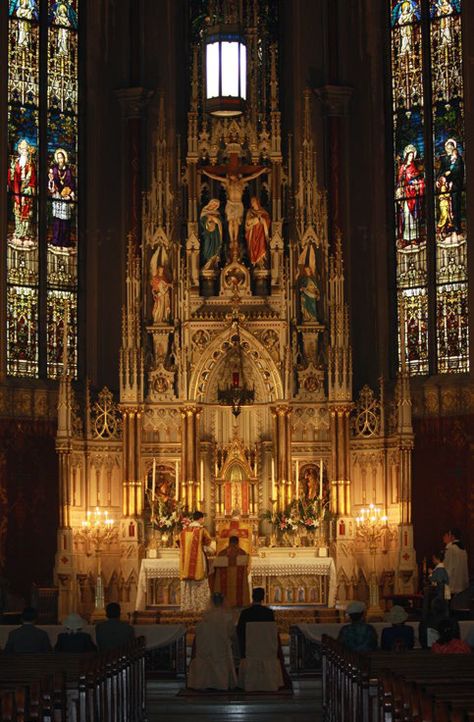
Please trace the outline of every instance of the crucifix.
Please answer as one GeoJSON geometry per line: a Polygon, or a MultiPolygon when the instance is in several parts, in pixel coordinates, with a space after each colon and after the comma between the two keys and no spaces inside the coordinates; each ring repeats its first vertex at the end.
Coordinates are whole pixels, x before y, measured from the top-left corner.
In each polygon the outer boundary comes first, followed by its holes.
{"type": "Polygon", "coordinates": [[[202,167],[202,172],[210,178],[221,182],[225,189],[227,196],[225,211],[228,224],[230,243],[230,251],[231,261],[239,261],[239,248],[238,237],[239,229],[243,219],[244,209],[242,198],[247,183],[264,173],[269,173],[270,169],[264,166],[243,165],[239,163],[239,156],[237,152],[230,152],[227,165],[202,167]]]}

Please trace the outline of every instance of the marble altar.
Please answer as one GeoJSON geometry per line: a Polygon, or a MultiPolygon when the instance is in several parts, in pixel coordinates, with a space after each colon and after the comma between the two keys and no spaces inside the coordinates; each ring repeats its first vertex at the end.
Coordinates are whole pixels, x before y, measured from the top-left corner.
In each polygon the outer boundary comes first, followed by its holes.
{"type": "MultiPolygon", "coordinates": [[[[251,557],[249,572],[249,586],[263,586],[266,591],[266,601],[273,606],[310,604],[333,607],[335,603],[336,587],[336,569],[333,559],[329,557],[319,557],[315,548],[301,548],[297,549],[283,547],[279,548],[261,548],[257,554],[251,557]]],[[[179,549],[160,549],[158,558],[142,560],[139,576],[135,609],[142,610],[149,606],[170,606],[179,605],[179,549]]],[[[210,557],[210,573],[212,574],[213,561],[210,557]]]]}

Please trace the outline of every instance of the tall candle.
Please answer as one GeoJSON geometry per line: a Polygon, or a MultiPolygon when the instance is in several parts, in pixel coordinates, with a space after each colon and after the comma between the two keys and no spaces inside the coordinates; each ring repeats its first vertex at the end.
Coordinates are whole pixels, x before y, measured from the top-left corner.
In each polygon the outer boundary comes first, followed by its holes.
{"type": "Polygon", "coordinates": [[[154,502],[155,498],[156,478],[156,459],[154,456],[153,460],[152,477],[152,505],[154,502]]]}
{"type": "Polygon", "coordinates": [[[203,459],[201,459],[200,464],[200,496],[201,504],[203,503],[204,495],[204,464],[203,459]]]}
{"type": "Polygon", "coordinates": [[[271,484],[272,500],[276,499],[275,498],[275,468],[274,459],[272,455],[271,462],[271,484]]]}
{"type": "Polygon", "coordinates": [[[295,481],[296,493],[296,497],[300,496],[299,495],[299,462],[300,461],[296,460],[295,465],[295,481]]]}
{"type": "Polygon", "coordinates": [[[322,499],[323,493],[323,460],[321,457],[320,462],[320,476],[319,493],[320,499],[322,499]]]}
{"type": "Polygon", "coordinates": [[[179,462],[177,459],[175,462],[175,500],[178,501],[179,497],[179,482],[180,484],[179,477],[179,462]]]}

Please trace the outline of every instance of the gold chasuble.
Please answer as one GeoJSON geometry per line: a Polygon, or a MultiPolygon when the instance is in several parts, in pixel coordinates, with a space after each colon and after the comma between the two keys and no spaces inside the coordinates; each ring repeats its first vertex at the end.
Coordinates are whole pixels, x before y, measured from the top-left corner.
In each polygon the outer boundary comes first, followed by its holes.
{"type": "Polygon", "coordinates": [[[218,524],[217,535],[217,553],[226,548],[229,543],[229,538],[236,535],[239,539],[239,546],[248,554],[252,553],[251,542],[251,526],[249,523],[237,518],[233,518],[229,521],[223,521],[218,524]]]}
{"type": "Polygon", "coordinates": [[[185,529],[180,533],[180,579],[185,580],[200,581],[204,579],[208,576],[206,556],[204,552],[204,547],[210,546],[212,542],[210,535],[202,525],[193,522],[185,529]]]}
{"type": "Polygon", "coordinates": [[[214,569],[213,591],[222,593],[224,597],[226,606],[231,607],[237,607],[248,606],[250,602],[248,575],[248,566],[249,558],[245,551],[238,546],[229,546],[218,554],[215,560],[214,569]]]}

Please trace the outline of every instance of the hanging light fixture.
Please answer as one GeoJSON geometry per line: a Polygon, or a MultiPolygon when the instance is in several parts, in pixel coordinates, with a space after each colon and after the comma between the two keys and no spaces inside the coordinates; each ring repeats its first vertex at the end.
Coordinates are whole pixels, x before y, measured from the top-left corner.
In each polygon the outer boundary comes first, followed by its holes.
{"type": "Polygon", "coordinates": [[[236,363],[233,364],[230,383],[224,388],[218,387],[218,403],[231,407],[232,413],[236,418],[240,415],[242,406],[252,404],[255,399],[255,389],[248,387],[244,374],[242,349],[238,319],[233,322],[234,332],[231,339],[235,351],[236,363]]]}
{"type": "Polygon", "coordinates": [[[206,52],[205,56],[206,70],[206,108],[211,115],[225,117],[229,117],[241,115],[245,108],[247,90],[246,86],[247,78],[247,50],[243,34],[240,25],[236,23],[222,23],[208,29],[206,37],[206,52]]]}

